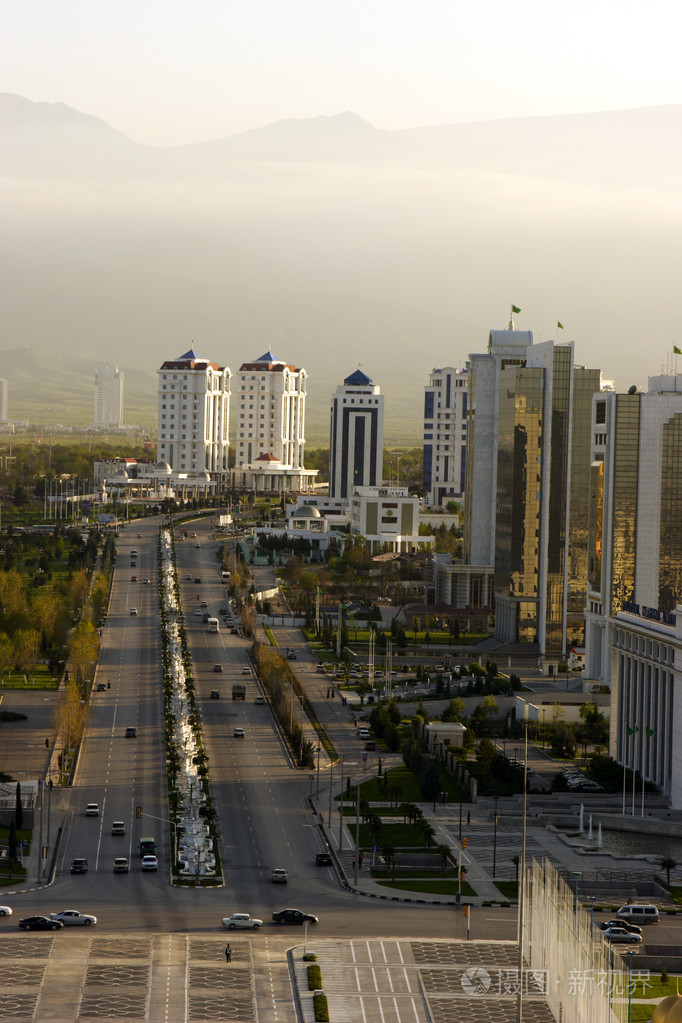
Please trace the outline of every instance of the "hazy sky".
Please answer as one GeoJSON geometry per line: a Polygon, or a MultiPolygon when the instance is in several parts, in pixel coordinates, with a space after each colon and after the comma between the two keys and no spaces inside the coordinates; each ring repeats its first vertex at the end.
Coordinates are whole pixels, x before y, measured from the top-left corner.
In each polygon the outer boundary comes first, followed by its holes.
{"type": "Polygon", "coordinates": [[[301,118],[353,110],[379,128],[395,128],[532,115],[573,113],[682,102],[682,77],[679,71],[679,8],[669,0],[573,0],[572,4],[533,0],[511,4],[497,0],[342,0],[192,0],[62,0],[14,0],[3,6],[3,29],[0,39],[1,91],[17,93],[35,101],[61,102],[99,116],[138,142],[169,146],[224,136],[288,117],[301,118]]]}

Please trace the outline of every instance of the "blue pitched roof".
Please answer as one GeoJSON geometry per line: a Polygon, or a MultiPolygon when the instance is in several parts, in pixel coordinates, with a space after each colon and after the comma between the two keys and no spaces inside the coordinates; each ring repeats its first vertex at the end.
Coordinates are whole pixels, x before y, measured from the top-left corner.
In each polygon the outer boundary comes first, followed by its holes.
{"type": "Polygon", "coordinates": [[[276,358],[272,352],[269,350],[261,356],[254,361],[258,362],[277,363],[283,361],[276,358]]]}
{"type": "Polygon", "coordinates": [[[179,357],[177,361],[207,361],[205,358],[197,354],[193,348],[190,348],[187,352],[179,357]]]}
{"type": "Polygon", "coordinates": [[[359,386],[369,386],[373,384],[372,380],[358,368],[351,375],[344,379],[344,385],[359,386]]]}

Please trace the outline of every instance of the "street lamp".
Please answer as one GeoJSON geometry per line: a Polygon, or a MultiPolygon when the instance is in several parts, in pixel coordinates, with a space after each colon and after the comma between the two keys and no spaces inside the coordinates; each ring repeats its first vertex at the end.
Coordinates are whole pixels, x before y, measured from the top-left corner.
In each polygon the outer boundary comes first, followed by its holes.
{"type": "Polygon", "coordinates": [[[318,743],[317,750],[317,769],[316,792],[316,798],[319,798],[319,793],[320,771],[320,757],[321,747],[318,743]]]}
{"type": "Polygon", "coordinates": [[[636,954],[634,950],[630,949],[624,953],[628,961],[628,1023],[631,1023],[632,990],[631,973],[632,957],[636,954]]]}
{"type": "Polygon", "coordinates": [[[494,813],[494,832],[493,855],[493,870],[492,875],[494,883],[496,872],[496,852],[497,830],[497,824],[498,818],[497,814],[499,797],[495,796],[494,799],[495,806],[494,813]]]}

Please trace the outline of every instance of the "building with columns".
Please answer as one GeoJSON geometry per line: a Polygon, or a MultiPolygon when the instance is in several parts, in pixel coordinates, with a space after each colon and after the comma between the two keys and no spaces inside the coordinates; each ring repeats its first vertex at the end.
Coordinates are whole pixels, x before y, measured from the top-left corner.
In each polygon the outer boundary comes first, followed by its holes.
{"type": "Polygon", "coordinates": [[[384,398],[378,386],[359,368],[345,379],[332,397],[330,435],[330,483],[329,496],[333,498],[349,498],[355,486],[380,486],[382,482],[383,466],[384,398]]]}
{"type": "Polygon", "coordinates": [[[159,370],[157,459],[161,463],[167,463],[173,472],[196,474],[204,470],[215,476],[224,477],[228,470],[229,433],[230,369],[208,360],[192,348],[176,359],[164,362],[159,370]]]}
{"type": "Polygon", "coordinates": [[[312,487],[318,471],[304,469],[305,429],[306,371],[285,363],[268,351],[256,360],[242,364],[237,374],[238,387],[237,404],[236,456],[232,482],[235,487],[265,492],[304,491],[312,487]]]}
{"type": "Polygon", "coordinates": [[[661,788],[678,808],[682,808],[682,753],[676,740],[682,727],[682,435],[682,375],[650,377],[648,393],[639,393],[634,386],[628,393],[605,392],[595,396],[592,403],[588,570],[586,601],[585,678],[611,687],[611,755],[661,788]]]}

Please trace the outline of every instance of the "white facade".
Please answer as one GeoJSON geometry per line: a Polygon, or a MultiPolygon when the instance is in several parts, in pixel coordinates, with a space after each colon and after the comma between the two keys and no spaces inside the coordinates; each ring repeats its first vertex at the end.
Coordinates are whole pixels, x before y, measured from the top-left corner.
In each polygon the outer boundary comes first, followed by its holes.
{"type": "Polygon", "coordinates": [[[449,500],[463,501],[465,491],[465,482],[469,370],[445,367],[432,369],[428,385],[425,389],[423,450],[423,482],[427,503],[432,507],[441,507],[449,500]]]}
{"type": "Polygon", "coordinates": [[[93,428],[112,429],[119,429],[123,424],[124,373],[116,366],[112,367],[107,366],[95,371],[94,411],[93,428]]]}
{"type": "Polygon", "coordinates": [[[397,552],[414,553],[422,546],[432,547],[435,541],[433,536],[419,536],[419,498],[410,497],[406,487],[359,487],[354,490],[350,503],[351,533],[364,536],[372,553],[379,552],[384,545],[397,552]]]}
{"type": "Polygon", "coordinates": [[[359,369],[345,379],[332,398],[330,433],[330,497],[348,498],[356,486],[376,486],[382,483],[383,463],[384,399],[377,385],[359,369]]]}
{"type": "Polygon", "coordinates": [[[8,380],[5,378],[0,378],[0,422],[4,423],[8,422],[8,380]]]}
{"type": "Polygon", "coordinates": [[[304,490],[311,486],[317,470],[304,470],[305,427],[306,371],[284,363],[268,351],[255,361],[242,364],[237,375],[239,386],[236,443],[236,465],[233,476],[235,486],[264,491],[291,491],[304,490]]]}
{"type": "Polygon", "coordinates": [[[216,474],[226,474],[228,467],[229,431],[230,370],[206,359],[191,349],[176,360],[164,362],[159,371],[157,455],[159,462],[167,462],[174,472],[195,474],[204,470],[216,474]]]}

